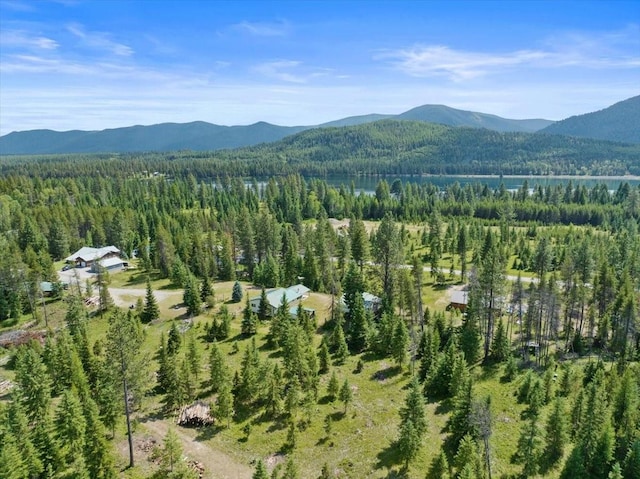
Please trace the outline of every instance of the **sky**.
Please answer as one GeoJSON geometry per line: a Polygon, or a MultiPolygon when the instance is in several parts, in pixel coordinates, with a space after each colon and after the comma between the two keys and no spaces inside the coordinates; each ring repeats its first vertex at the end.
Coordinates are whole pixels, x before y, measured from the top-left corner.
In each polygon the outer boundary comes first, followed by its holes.
{"type": "Polygon", "coordinates": [[[205,121],[225,125],[244,125],[262,121],[283,125],[313,125],[349,116],[373,113],[397,114],[423,104],[437,104],[518,119],[531,118],[557,119],[598,110],[640,93],[640,1],[374,1],[194,1],[150,0],[128,1],[104,0],[0,0],[0,135],[30,129],[89,130],[171,122],[205,121]]]}

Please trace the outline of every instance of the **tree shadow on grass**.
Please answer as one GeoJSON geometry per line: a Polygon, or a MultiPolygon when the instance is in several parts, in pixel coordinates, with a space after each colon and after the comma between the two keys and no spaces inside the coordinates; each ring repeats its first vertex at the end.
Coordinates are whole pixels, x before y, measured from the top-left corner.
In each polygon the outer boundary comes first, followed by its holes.
{"type": "Polygon", "coordinates": [[[403,371],[400,366],[390,366],[385,368],[378,371],[371,375],[371,380],[383,381],[390,378],[394,377],[403,371]]]}
{"type": "Polygon", "coordinates": [[[286,429],[287,427],[287,421],[282,419],[276,419],[267,430],[268,433],[270,433],[286,429]]]}
{"type": "Polygon", "coordinates": [[[318,404],[322,405],[326,405],[332,403],[336,402],[336,398],[332,398],[331,396],[327,395],[325,395],[318,400],[318,404]]]}
{"type": "Polygon", "coordinates": [[[194,440],[198,442],[202,442],[207,441],[213,438],[219,433],[226,428],[226,423],[221,425],[220,424],[216,425],[206,426],[198,428],[198,433],[194,439],[194,440]]]}
{"type": "Polygon", "coordinates": [[[450,413],[453,409],[453,402],[450,400],[444,399],[446,400],[441,400],[434,399],[427,402],[430,403],[438,403],[434,412],[438,415],[444,415],[450,413]]]}
{"type": "Polygon", "coordinates": [[[376,470],[386,469],[390,470],[393,467],[400,463],[396,442],[394,441],[381,451],[377,455],[377,462],[374,466],[376,470]]]}
{"type": "Polygon", "coordinates": [[[482,381],[493,379],[500,373],[501,367],[500,363],[493,362],[489,362],[482,365],[481,369],[481,373],[478,379],[482,381]]]}

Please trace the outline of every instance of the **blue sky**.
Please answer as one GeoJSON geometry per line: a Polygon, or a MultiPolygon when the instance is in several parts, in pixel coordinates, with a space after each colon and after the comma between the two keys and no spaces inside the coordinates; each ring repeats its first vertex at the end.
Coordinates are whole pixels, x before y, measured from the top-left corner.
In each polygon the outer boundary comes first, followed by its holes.
{"type": "Polygon", "coordinates": [[[555,120],[604,108],[618,101],[640,94],[640,1],[521,1],[503,2],[467,1],[297,1],[283,2],[225,1],[0,0],[0,134],[37,128],[90,130],[133,125],[201,120],[221,124],[249,124],[262,120],[283,125],[310,125],[353,115],[372,113],[398,113],[422,104],[440,104],[512,118],[545,118],[555,120]]]}

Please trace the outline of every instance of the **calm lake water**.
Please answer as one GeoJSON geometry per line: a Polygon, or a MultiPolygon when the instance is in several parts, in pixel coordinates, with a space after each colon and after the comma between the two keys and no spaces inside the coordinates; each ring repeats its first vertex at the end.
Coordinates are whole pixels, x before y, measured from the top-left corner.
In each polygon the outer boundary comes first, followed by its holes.
{"type": "Polygon", "coordinates": [[[545,186],[566,185],[570,180],[574,185],[583,185],[590,189],[595,186],[604,183],[611,192],[617,190],[621,183],[625,182],[636,188],[640,185],[640,177],[593,177],[543,176],[507,176],[503,177],[495,176],[444,176],[396,176],[374,177],[333,177],[325,179],[330,185],[338,187],[342,185],[349,188],[352,181],[356,192],[363,191],[368,194],[374,192],[379,181],[384,178],[391,186],[394,180],[399,179],[404,183],[430,183],[439,187],[443,188],[457,182],[462,186],[469,184],[487,184],[490,189],[497,189],[503,182],[506,189],[511,191],[520,189],[526,180],[530,189],[538,185],[545,186]]]}

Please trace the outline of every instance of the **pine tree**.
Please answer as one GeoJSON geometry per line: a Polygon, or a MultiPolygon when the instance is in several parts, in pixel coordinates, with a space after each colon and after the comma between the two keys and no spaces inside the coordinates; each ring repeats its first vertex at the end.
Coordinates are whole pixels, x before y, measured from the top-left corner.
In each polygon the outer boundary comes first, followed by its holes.
{"type": "Polygon", "coordinates": [[[214,291],[211,285],[209,277],[207,274],[205,274],[202,281],[200,289],[200,298],[203,303],[206,303],[212,306],[212,304],[215,298],[214,291]]]}
{"type": "Polygon", "coordinates": [[[356,353],[364,350],[367,346],[367,342],[370,332],[370,326],[367,313],[364,307],[364,301],[361,295],[356,295],[352,305],[350,307],[349,314],[350,320],[348,330],[348,344],[351,351],[356,353]]]}
{"type": "Polygon", "coordinates": [[[230,380],[230,372],[225,362],[221,352],[216,342],[214,341],[211,346],[209,361],[210,369],[210,379],[211,391],[215,393],[219,392],[222,384],[230,380]]]}
{"type": "Polygon", "coordinates": [[[31,347],[27,347],[19,349],[16,359],[16,382],[18,386],[17,393],[20,401],[30,420],[31,421],[37,421],[46,416],[51,402],[51,380],[46,368],[39,354],[31,347]]]}
{"type": "Polygon", "coordinates": [[[198,316],[201,312],[201,307],[202,303],[199,292],[197,281],[193,275],[189,274],[189,275],[184,286],[183,301],[187,309],[187,314],[191,316],[198,316]]]}
{"type": "Polygon", "coordinates": [[[115,461],[109,444],[106,440],[104,427],[99,418],[99,414],[97,406],[91,398],[86,398],[83,411],[86,422],[85,460],[87,469],[89,473],[89,477],[97,479],[114,479],[117,477],[114,469],[115,461]]]}
{"type": "Polygon", "coordinates": [[[554,465],[563,457],[565,448],[568,441],[568,428],[566,412],[562,398],[557,398],[554,402],[552,411],[547,420],[545,440],[546,444],[544,453],[544,457],[546,462],[545,466],[550,467],[554,465]]]}
{"type": "Polygon", "coordinates": [[[159,307],[156,299],[154,295],[152,290],[151,285],[149,278],[147,278],[146,294],[145,299],[144,308],[140,318],[143,323],[148,323],[155,320],[159,318],[159,307]]]}
{"type": "Polygon", "coordinates": [[[623,475],[624,479],[637,479],[640,475],[640,439],[636,439],[631,446],[628,451],[623,464],[623,475]]]}
{"type": "Polygon", "coordinates": [[[469,377],[461,387],[458,393],[453,400],[454,407],[448,422],[448,426],[453,443],[457,447],[464,436],[474,432],[471,422],[471,416],[473,400],[472,391],[472,381],[469,377]]]}
{"type": "Polygon", "coordinates": [[[168,334],[167,347],[167,353],[171,356],[175,356],[178,352],[180,348],[182,341],[181,333],[178,328],[176,323],[174,322],[171,327],[168,334]]]}
{"type": "Polygon", "coordinates": [[[301,477],[300,476],[297,465],[294,463],[293,459],[289,458],[286,464],[284,474],[283,473],[282,479],[298,479],[301,477]]]}
{"type": "Polygon", "coordinates": [[[258,310],[258,319],[261,321],[266,321],[269,316],[270,312],[270,307],[267,296],[265,288],[263,286],[261,293],[259,305],[258,310]]]}
{"type": "Polygon", "coordinates": [[[414,459],[418,452],[421,445],[421,438],[414,425],[411,421],[401,422],[399,433],[399,437],[397,441],[397,446],[399,458],[404,462],[404,468],[408,469],[409,462],[414,459]]]}
{"type": "Polygon", "coordinates": [[[346,378],[340,389],[339,394],[339,399],[344,405],[344,414],[346,415],[348,404],[353,400],[353,394],[350,386],[346,378]]]}
{"type": "MultiPolygon", "coordinates": [[[[44,471],[42,462],[38,456],[38,453],[31,439],[28,421],[27,417],[19,401],[15,400],[10,402],[6,412],[6,421],[0,413],[0,418],[8,427],[7,433],[12,433],[19,450],[21,458],[24,462],[28,471],[29,477],[37,476],[44,471]]],[[[2,429],[0,426],[0,438],[2,435],[2,429]]]]}
{"type": "Polygon", "coordinates": [[[424,398],[420,389],[420,385],[416,377],[413,377],[409,385],[409,391],[407,394],[404,407],[400,411],[401,422],[411,421],[421,439],[427,431],[427,422],[425,412],[425,407],[424,398]]]}
{"type": "Polygon", "coordinates": [[[258,462],[256,466],[256,468],[252,476],[252,479],[269,479],[269,475],[268,474],[265,466],[262,460],[258,460],[258,462]]]}
{"type": "Polygon", "coordinates": [[[478,445],[472,435],[468,434],[461,439],[454,459],[454,463],[458,471],[458,477],[465,477],[483,478],[483,472],[482,461],[478,445]]]}
{"type": "Polygon", "coordinates": [[[163,440],[163,446],[160,455],[160,463],[162,471],[169,476],[175,471],[180,469],[180,464],[182,461],[182,447],[180,441],[175,432],[172,428],[169,428],[163,440]]]}
{"type": "Polygon", "coordinates": [[[342,325],[338,323],[335,327],[334,334],[334,343],[336,348],[335,359],[335,364],[340,365],[344,364],[349,354],[348,345],[347,345],[342,325]]]}
{"type": "MultiPolygon", "coordinates": [[[[117,310],[111,315],[107,337],[107,350],[108,364],[115,372],[115,376],[123,389],[123,399],[127,424],[127,431],[129,446],[129,457],[130,467],[134,467],[133,444],[132,433],[130,421],[129,394],[139,388],[146,366],[145,358],[140,354],[140,349],[143,339],[140,324],[132,314],[126,314],[117,310]]],[[[87,424],[89,430],[89,418],[87,424]]],[[[89,464],[87,468],[91,471],[89,464]]]]}
{"type": "Polygon", "coordinates": [[[450,479],[450,469],[446,454],[441,450],[440,452],[434,459],[427,475],[427,479],[450,479]]]}
{"type": "Polygon", "coordinates": [[[516,452],[514,456],[514,462],[524,465],[522,473],[524,477],[528,477],[536,475],[540,466],[540,462],[543,452],[543,443],[537,423],[539,417],[533,416],[522,428],[518,443],[516,452]]]}
{"type": "Polygon", "coordinates": [[[401,422],[399,430],[399,438],[397,442],[399,455],[405,464],[405,470],[409,463],[417,454],[420,448],[423,438],[426,433],[427,427],[423,398],[417,378],[414,377],[411,382],[409,391],[406,398],[404,407],[400,411],[401,422]]]}
{"type": "Polygon", "coordinates": [[[65,449],[64,453],[68,463],[72,462],[75,458],[82,455],[85,444],[85,440],[86,422],[82,414],[82,408],[80,402],[73,390],[68,390],[63,393],[62,398],[58,406],[56,416],[56,430],[59,442],[63,445],[65,449]]]}
{"type": "Polygon", "coordinates": [[[246,306],[243,311],[243,318],[241,324],[241,333],[246,336],[252,335],[256,334],[257,330],[258,317],[256,315],[252,310],[250,303],[247,297],[246,306]]]}
{"type": "Polygon", "coordinates": [[[232,293],[232,302],[237,303],[238,303],[242,300],[243,294],[242,288],[239,282],[237,281],[236,281],[233,286],[232,293]]]}
{"type": "Polygon", "coordinates": [[[10,431],[5,431],[0,437],[3,441],[0,441],[0,476],[4,479],[23,479],[33,477],[33,473],[28,468],[22,456],[18,445],[16,439],[10,431]]]}
{"type": "Polygon", "coordinates": [[[192,333],[189,338],[186,358],[190,369],[190,372],[194,377],[197,382],[198,378],[199,372],[201,368],[201,357],[197,347],[196,336],[192,333]]]}
{"type": "Polygon", "coordinates": [[[230,425],[230,421],[234,412],[233,407],[234,399],[231,387],[230,381],[226,380],[220,385],[218,395],[216,399],[216,416],[222,421],[226,421],[227,429],[230,425]]]}
{"type": "Polygon", "coordinates": [[[319,367],[319,373],[324,374],[329,371],[330,363],[330,356],[329,351],[326,340],[323,336],[318,353],[319,367]]]}
{"type": "Polygon", "coordinates": [[[407,359],[407,351],[409,343],[409,336],[405,322],[402,318],[398,317],[395,320],[392,337],[391,346],[392,355],[397,365],[401,367],[403,366],[407,359]]]}
{"type": "Polygon", "coordinates": [[[331,401],[334,401],[337,397],[340,391],[340,387],[335,371],[333,371],[327,388],[327,395],[331,401]]]}
{"type": "Polygon", "coordinates": [[[506,360],[510,355],[510,349],[509,340],[507,336],[503,321],[499,319],[496,329],[496,331],[491,348],[491,356],[494,361],[498,362],[502,362],[506,360]]]}

